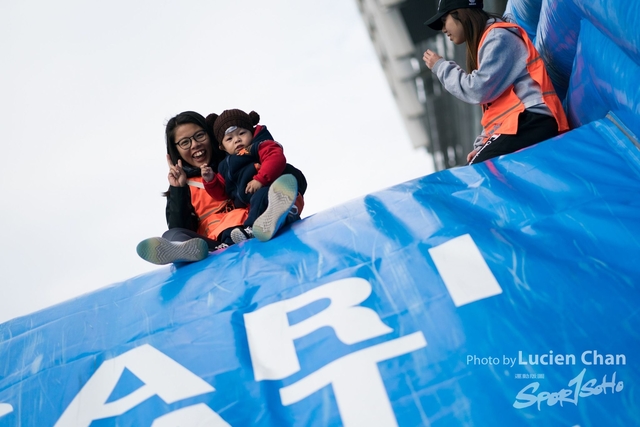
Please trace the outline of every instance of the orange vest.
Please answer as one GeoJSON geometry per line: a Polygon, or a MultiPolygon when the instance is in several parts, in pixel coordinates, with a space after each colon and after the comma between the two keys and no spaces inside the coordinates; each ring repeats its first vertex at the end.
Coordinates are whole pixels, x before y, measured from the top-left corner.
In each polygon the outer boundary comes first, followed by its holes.
{"type": "MultiPolygon", "coordinates": [[[[564,110],[547,73],[542,59],[524,30],[516,24],[501,22],[488,26],[479,43],[478,52],[490,30],[497,28],[514,28],[518,29],[527,47],[528,55],[526,68],[531,77],[541,88],[544,102],[550,110],[557,122],[559,134],[569,130],[568,122],[564,110]]],[[[525,110],[525,106],[516,95],[513,84],[496,99],[490,103],[482,105],[483,115],[481,123],[484,129],[484,133],[489,137],[495,133],[513,135],[517,134],[519,114],[525,110]]],[[[480,66],[478,56],[478,67],[480,66]]]]}
{"type": "Polygon", "coordinates": [[[242,225],[248,216],[248,212],[247,208],[235,208],[231,200],[214,200],[206,191],[201,177],[193,177],[188,180],[191,196],[191,202],[198,217],[198,233],[213,239],[217,239],[220,233],[228,228],[242,225]]]}

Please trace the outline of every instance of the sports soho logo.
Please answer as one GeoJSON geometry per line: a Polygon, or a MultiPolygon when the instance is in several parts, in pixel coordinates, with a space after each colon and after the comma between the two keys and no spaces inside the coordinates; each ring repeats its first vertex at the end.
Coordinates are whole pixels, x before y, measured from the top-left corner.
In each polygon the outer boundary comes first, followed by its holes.
{"type": "Polygon", "coordinates": [[[607,381],[607,375],[605,375],[600,383],[594,378],[584,382],[584,378],[586,371],[585,367],[578,375],[568,382],[568,388],[563,388],[556,392],[538,391],[540,384],[539,382],[532,382],[521,390],[517,395],[513,407],[521,409],[537,404],[538,411],[540,411],[542,403],[546,402],[547,406],[553,406],[558,403],[563,407],[563,403],[570,403],[577,406],[580,398],[585,398],[602,394],[611,394],[620,393],[624,387],[623,381],[616,381],[616,372],[613,373],[610,381],[607,381]]]}

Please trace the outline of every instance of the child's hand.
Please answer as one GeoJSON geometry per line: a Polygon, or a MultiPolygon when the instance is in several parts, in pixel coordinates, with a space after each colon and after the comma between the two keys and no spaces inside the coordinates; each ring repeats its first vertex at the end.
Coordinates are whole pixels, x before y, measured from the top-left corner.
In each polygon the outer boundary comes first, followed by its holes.
{"type": "Polygon", "coordinates": [[[254,179],[247,184],[245,191],[245,193],[249,194],[253,194],[254,193],[258,190],[263,187],[262,183],[254,179]]]}
{"type": "Polygon", "coordinates": [[[213,179],[214,175],[212,168],[204,164],[201,168],[201,175],[204,181],[207,182],[211,181],[213,179]]]}
{"type": "Polygon", "coordinates": [[[430,69],[432,69],[435,64],[438,60],[442,58],[441,56],[434,52],[428,49],[424,52],[423,59],[424,61],[426,66],[430,69]]]}
{"type": "Polygon", "coordinates": [[[184,171],[182,165],[181,160],[178,160],[177,164],[174,165],[169,154],[166,155],[169,168],[168,180],[170,185],[174,187],[182,187],[186,185],[187,179],[186,173],[184,171]]]}

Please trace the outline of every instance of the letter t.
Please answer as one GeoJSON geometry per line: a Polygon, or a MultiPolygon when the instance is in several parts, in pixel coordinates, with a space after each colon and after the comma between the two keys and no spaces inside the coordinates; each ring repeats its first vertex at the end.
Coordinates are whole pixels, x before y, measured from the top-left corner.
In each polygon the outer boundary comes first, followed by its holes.
{"type": "Polygon", "coordinates": [[[280,394],[283,405],[290,405],[303,399],[331,383],[334,392],[342,420],[344,426],[363,426],[394,427],[398,425],[378,368],[377,363],[414,351],[428,345],[421,331],[415,333],[375,345],[340,358],[326,365],[295,383],[281,389],[280,394]]]}

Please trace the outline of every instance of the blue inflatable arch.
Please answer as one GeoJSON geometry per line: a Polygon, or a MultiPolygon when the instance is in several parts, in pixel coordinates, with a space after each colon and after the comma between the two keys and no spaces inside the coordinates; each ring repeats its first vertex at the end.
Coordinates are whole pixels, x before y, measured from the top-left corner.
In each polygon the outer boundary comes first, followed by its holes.
{"type": "Polygon", "coordinates": [[[521,152],[473,166],[443,171],[363,197],[300,221],[269,243],[251,241],[217,252],[199,263],[167,267],[0,325],[0,426],[32,427],[175,426],[627,426],[639,424],[640,238],[640,136],[639,34],[640,2],[619,0],[513,0],[506,9],[529,32],[548,65],[573,127],[572,131],[521,152]]]}

